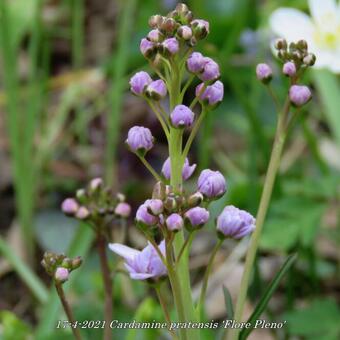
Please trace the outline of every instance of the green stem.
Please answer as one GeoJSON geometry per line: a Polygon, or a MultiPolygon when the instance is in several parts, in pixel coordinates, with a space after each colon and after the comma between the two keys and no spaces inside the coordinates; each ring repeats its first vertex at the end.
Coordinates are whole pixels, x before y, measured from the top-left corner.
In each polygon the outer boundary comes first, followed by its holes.
{"type": "Polygon", "coordinates": [[[205,298],[208,284],[208,280],[210,275],[213,263],[216,255],[218,251],[222,245],[224,240],[223,239],[219,239],[212,252],[205,272],[203,280],[203,285],[202,285],[200,297],[198,305],[197,310],[200,316],[200,321],[202,321],[203,317],[203,313],[205,298]]]}
{"type": "Polygon", "coordinates": [[[178,255],[176,260],[176,264],[178,264],[180,261],[182,255],[187,246],[190,247],[190,246],[192,242],[194,234],[195,236],[196,230],[195,230],[191,232],[185,241],[178,255]]]}
{"type": "MultiPolygon", "coordinates": [[[[263,190],[256,219],[256,228],[251,238],[246,258],[245,266],[242,278],[240,290],[236,306],[235,317],[235,321],[240,322],[242,318],[250,277],[260,239],[262,229],[269,205],[273,189],[274,184],[279,168],[282,153],[286,137],[286,125],[290,106],[289,97],[286,101],[283,111],[279,114],[277,126],[274,143],[268,167],[263,190]]],[[[230,329],[230,339],[235,340],[238,338],[239,329],[230,329]]]]}
{"type": "Polygon", "coordinates": [[[153,176],[156,180],[157,181],[162,182],[162,179],[161,178],[153,168],[150,164],[145,158],[144,156],[139,156],[137,153],[137,155],[142,162],[149,171],[153,176]]]}
{"type": "Polygon", "coordinates": [[[147,101],[149,105],[156,115],[162,127],[167,138],[168,140],[169,138],[169,129],[161,114],[154,105],[152,101],[153,100],[147,99],[147,101]]]}

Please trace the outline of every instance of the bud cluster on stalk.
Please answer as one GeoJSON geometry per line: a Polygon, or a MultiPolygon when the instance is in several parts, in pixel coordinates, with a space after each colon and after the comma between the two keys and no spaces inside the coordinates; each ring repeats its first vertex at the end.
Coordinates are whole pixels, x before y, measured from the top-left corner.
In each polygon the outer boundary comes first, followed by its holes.
{"type": "Polygon", "coordinates": [[[69,258],[62,254],[58,254],[51,252],[45,252],[43,256],[43,260],[40,262],[48,274],[53,278],[56,283],[63,283],[67,281],[71,272],[76,269],[79,268],[82,263],[82,257],[78,256],[74,258],[69,258]]]}
{"type": "Polygon", "coordinates": [[[105,186],[101,178],[95,178],[90,181],[86,188],[78,189],[74,198],[68,198],[63,201],[61,207],[63,212],[68,216],[74,217],[79,220],[85,220],[91,222],[96,227],[105,224],[97,222],[109,222],[115,218],[125,218],[129,217],[131,210],[130,205],[125,202],[125,197],[122,193],[114,194],[111,189],[105,186]]]}

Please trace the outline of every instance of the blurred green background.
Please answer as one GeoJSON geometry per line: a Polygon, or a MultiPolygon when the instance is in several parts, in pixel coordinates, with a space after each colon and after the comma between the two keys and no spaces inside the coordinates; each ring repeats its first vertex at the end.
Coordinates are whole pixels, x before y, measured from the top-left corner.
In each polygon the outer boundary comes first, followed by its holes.
{"type": "MultiPolygon", "coordinates": [[[[157,138],[157,147],[147,156],[157,170],[167,157],[167,147],[156,120],[143,102],[129,93],[128,79],[139,69],[149,69],[139,50],[139,42],[148,32],[148,18],[153,14],[164,14],[176,7],[176,1],[126,0],[0,0],[0,39],[1,57],[0,86],[0,280],[0,339],[72,339],[70,330],[55,329],[57,320],[64,319],[54,292],[49,290],[49,280],[40,267],[41,254],[46,250],[65,252],[70,256],[83,255],[86,263],[67,284],[69,297],[78,320],[102,320],[103,291],[97,256],[91,249],[92,235],[90,230],[64,217],[59,209],[61,201],[93,177],[102,176],[116,189],[124,192],[134,208],[150,195],[153,181],[134,155],[130,154],[124,144],[128,128],[137,124],[148,126],[157,138]]],[[[265,315],[266,320],[288,321],[282,330],[254,331],[252,339],[338,339],[340,335],[339,282],[340,202],[340,112],[338,104],[340,92],[339,77],[325,70],[306,73],[304,81],[312,87],[314,94],[312,102],[301,111],[296,126],[291,130],[261,241],[261,257],[257,260],[250,292],[249,311],[288,253],[298,252],[298,259],[276,292],[265,315]]],[[[220,65],[225,91],[224,101],[207,119],[190,154],[190,160],[197,162],[200,169],[208,167],[220,170],[227,178],[229,189],[227,196],[213,204],[213,216],[217,215],[226,203],[233,204],[256,214],[275,129],[276,114],[274,105],[255,76],[255,64],[265,61],[272,65],[278,75],[280,65],[271,54],[270,43],[274,37],[268,26],[268,18],[274,9],[287,5],[308,12],[307,1],[197,0],[187,2],[195,16],[209,21],[211,34],[197,47],[201,52],[217,60],[220,65]]],[[[162,320],[162,312],[151,289],[139,282],[132,282],[123,275],[117,275],[115,287],[115,318],[123,321],[136,320],[162,320]]],[[[237,245],[241,255],[232,251],[237,244],[227,242],[218,258],[207,303],[207,319],[223,320],[226,316],[221,286],[226,284],[234,297],[237,292],[244,244],[237,245]]],[[[212,222],[194,242],[192,254],[192,277],[195,296],[215,237],[212,222]]],[[[120,330],[114,338],[122,335],[127,339],[158,339],[163,335],[158,331],[120,330]]],[[[287,94],[288,81],[277,75],[272,84],[280,99],[287,94]]],[[[145,242],[130,220],[128,242],[140,248],[145,242]]],[[[98,337],[99,330],[83,330],[89,339],[98,337]]],[[[218,338],[220,332],[206,330],[205,339],[218,338]]],[[[186,99],[188,103],[194,95],[194,83],[186,99]]],[[[187,185],[194,188],[195,177],[187,185]]],[[[110,254],[112,262],[118,260],[110,254]]]]}

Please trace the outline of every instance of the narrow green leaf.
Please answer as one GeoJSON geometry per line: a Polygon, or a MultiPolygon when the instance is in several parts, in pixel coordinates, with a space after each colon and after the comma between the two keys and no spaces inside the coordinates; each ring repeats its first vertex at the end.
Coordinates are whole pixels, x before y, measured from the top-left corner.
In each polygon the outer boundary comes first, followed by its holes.
{"type": "Polygon", "coordinates": [[[232,299],[229,291],[227,287],[225,286],[223,286],[223,290],[225,302],[226,309],[227,313],[227,317],[230,319],[233,319],[234,317],[234,312],[232,299]]]}
{"type": "MultiPolygon", "coordinates": [[[[263,312],[267,306],[269,301],[279,284],[284,275],[285,275],[296,259],[298,254],[294,254],[289,256],[279,271],[276,275],[271,282],[269,286],[260,300],[252,314],[247,321],[247,323],[251,323],[253,325],[263,312]]],[[[239,340],[243,340],[247,338],[254,328],[247,328],[249,329],[244,328],[241,332],[239,336],[239,340]]]]}

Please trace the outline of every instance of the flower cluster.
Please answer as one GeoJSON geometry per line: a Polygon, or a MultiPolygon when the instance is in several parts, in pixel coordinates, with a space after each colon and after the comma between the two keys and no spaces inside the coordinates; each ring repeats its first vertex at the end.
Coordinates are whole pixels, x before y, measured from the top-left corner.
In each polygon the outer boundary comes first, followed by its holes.
{"type": "Polygon", "coordinates": [[[79,256],[72,259],[67,257],[63,254],[57,254],[50,252],[45,252],[43,258],[41,262],[42,266],[44,267],[46,271],[54,280],[58,284],[66,282],[68,280],[70,272],[78,268],[82,264],[82,260],[79,256]]]}
{"type": "MultiPolygon", "coordinates": [[[[316,58],[314,54],[308,52],[308,43],[304,40],[300,40],[296,42],[291,42],[289,45],[285,39],[278,39],[275,43],[275,49],[276,49],[278,58],[283,62],[282,73],[286,76],[290,78],[291,84],[289,91],[289,97],[292,105],[299,107],[303,106],[311,99],[312,95],[310,89],[306,86],[297,84],[298,81],[305,69],[315,64],[316,58]]],[[[256,73],[258,79],[265,84],[267,84],[271,81],[273,74],[271,67],[265,63],[257,64],[256,73]]]]}

